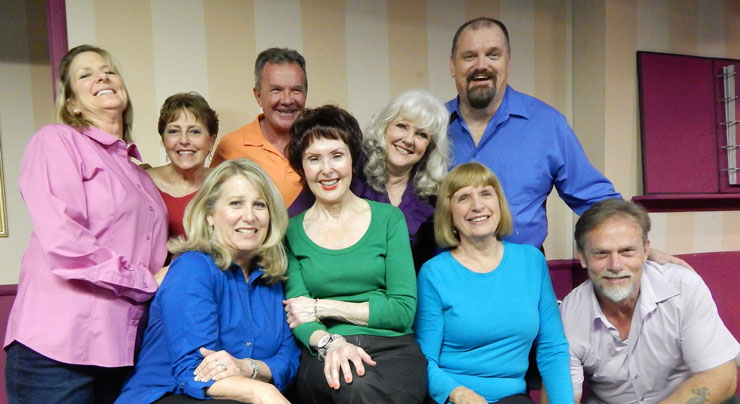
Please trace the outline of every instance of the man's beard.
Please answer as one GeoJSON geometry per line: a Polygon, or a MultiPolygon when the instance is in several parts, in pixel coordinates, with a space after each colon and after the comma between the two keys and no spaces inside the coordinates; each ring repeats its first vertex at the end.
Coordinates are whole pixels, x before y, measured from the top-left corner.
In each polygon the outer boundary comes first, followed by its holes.
{"type": "Polygon", "coordinates": [[[496,86],[497,78],[495,74],[488,72],[475,71],[467,77],[468,86],[467,91],[467,95],[468,101],[472,108],[477,109],[485,109],[491,104],[496,94],[496,86]],[[473,82],[473,76],[484,74],[492,81],[492,85],[490,87],[486,85],[479,85],[470,87],[471,82],[473,82]]]}
{"type": "Polygon", "coordinates": [[[610,287],[605,283],[608,281],[601,280],[603,281],[595,285],[602,295],[613,302],[617,303],[622,301],[628,298],[632,293],[634,289],[634,281],[631,282],[623,286],[619,285],[610,287]]]}

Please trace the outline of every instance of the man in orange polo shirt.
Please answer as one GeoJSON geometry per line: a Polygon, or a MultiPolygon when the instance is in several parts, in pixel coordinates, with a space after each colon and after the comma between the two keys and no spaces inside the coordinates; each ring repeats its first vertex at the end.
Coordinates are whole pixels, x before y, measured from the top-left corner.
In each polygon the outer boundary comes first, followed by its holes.
{"type": "Polygon", "coordinates": [[[282,196],[286,207],[291,205],[302,190],[301,178],[290,166],[284,154],[284,150],[289,140],[289,131],[294,122],[304,108],[307,94],[307,79],[304,59],[297,51],[285,48],[269,48],[259,54],[255,63],[255,85],[253,92],[257,102],[263,111],[254,121],[222,138],[216,148],[211,164],[212,168],[223,161],[247,157],[257,163],[271,176],[282,196]]]}

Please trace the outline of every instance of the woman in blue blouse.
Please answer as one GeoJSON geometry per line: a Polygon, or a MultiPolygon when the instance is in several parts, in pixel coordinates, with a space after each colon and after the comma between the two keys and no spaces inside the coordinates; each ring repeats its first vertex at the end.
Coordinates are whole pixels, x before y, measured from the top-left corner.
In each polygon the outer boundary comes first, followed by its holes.
{"type": "Polygon", "coordinates": [[[281,284],[286,266],[286,256],[281,242],[287,225],[287,216],[279,193],[267,174],[252,161],[241,159],[223,163],[211,172],[186,210],[184,221],[187,238],[170,241],[170,251],[179,255],[173,262],[151,305],[149,322],[134,373],[125,385],[117,403],[194,403],[209,397],[225,400],[219,402],[289,403],[280,393],[291,381],[297,372],[299,352],[285,317],[282,302],[284,296],[281,284]]]}
{"type": "Polygon", "coordinates": [[[526,384],[523,376],[527,370],[530,347],[535,346],[539,368],[551,403],[573,403],[573,393],[570,379],[568,347],[545,260],[541,252],[532,246],[516,244],[500,240],[512,231],[513,223],[500,183],[489,169],[478,163],[467,163],[453,169],[441,184],[434,218],[436,242],[453,249],[440,254],[423,265],[418,276],[418,308],[414,327],[418,341],[428,361],[429,394],[436,403],[483,404],[494,402],[512,404],[533,403],[525,394],[526,384]]]}

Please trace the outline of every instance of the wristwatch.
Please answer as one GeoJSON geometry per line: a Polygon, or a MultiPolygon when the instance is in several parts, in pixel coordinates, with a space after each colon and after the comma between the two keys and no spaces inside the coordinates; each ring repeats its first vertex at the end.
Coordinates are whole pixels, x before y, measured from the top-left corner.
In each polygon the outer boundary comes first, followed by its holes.
{"type": "Polygon", "coordinates": [[[338,340],[342,340],[346,341],[344,337],[338,334],[327,334],[322,337],[319,341],[317,345],[317,349],[318,355],[319,360],[323,360],[326,356],[329,344],[334,341],[338,340]]]}

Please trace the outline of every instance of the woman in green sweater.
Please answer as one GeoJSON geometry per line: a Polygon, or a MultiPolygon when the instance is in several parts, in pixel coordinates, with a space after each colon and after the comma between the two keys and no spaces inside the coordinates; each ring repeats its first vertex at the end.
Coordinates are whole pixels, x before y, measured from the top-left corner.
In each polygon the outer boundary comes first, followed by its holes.
{"type": "Polygon", "coordinates": [[[309,403],[422,403],[426,393],[426,361],[413,337],[411,328],[416,310],[416,278],[403,212],[391,205],[360,199],[349,190],[355,162],[360,160],[362,134],[356,119],[338,107],[328,105],[319,108],[305,110],[293,125],[286,153],[291,164],[317,199],[315,203],[303,213],[291,219],[286,236],[289,261],[285,307],[289,324],[302,346],[301,364],[297,380],[298,394],[309,403]]]}

